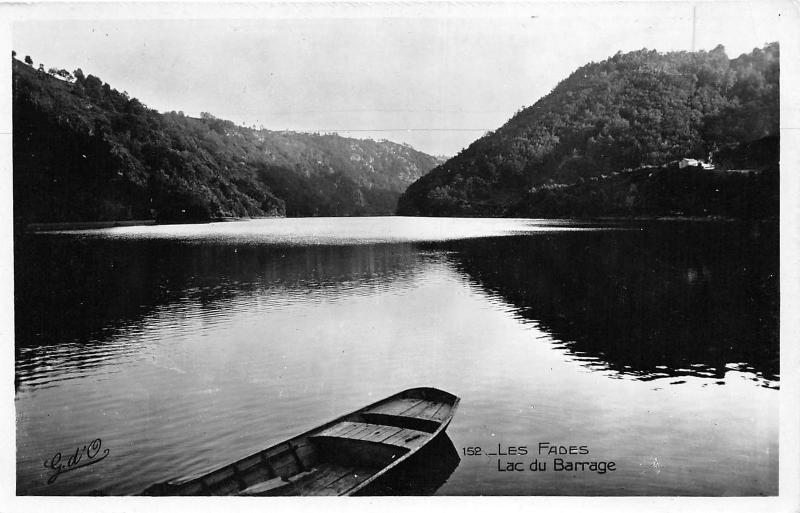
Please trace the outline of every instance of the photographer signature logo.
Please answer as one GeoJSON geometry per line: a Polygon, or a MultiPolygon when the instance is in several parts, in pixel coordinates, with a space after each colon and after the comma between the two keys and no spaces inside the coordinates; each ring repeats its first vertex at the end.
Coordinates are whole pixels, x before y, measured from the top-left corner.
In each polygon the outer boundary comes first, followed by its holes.
{"type": "Polygon", "coordinates": [[[52,457],[44,461],[44,467],[52,470],[53,474],[47,479],[47,484],[53,484],[61,474],[82,468],[99,462],[106,458],[110,452],[108,448],[103,449],[101,439],[97,438],[82,447],[77,447],[74,452],[66,456],[59,452],[55,453],[52,457]]]}

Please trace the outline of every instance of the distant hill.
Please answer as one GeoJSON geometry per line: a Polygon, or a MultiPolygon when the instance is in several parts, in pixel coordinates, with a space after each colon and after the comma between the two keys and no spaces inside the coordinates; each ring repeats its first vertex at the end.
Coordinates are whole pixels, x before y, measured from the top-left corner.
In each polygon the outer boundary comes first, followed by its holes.
{"type": "MultiPolygon", "coordinates": [[[[530,107],[521,110],[504,125],[474,142],[470,146],[411,185],[399,200],[397,213],[406,215],[481,216],[513,215],[538,210],[520,205],[532,191],[645,166],[659,166],[684,157],[705,159],[709,156],[732,155],[740,145],[767,137],[777,137],[779,125],[779,45],[774,43],[730,61],[721,45],[712,51],[662,53],[646,50],[616,55],[604,61],[583,66],[555,87],[553,91],[530,107]]],[[[558,211],[563,215],[571,214],[566,206],[558,211]]],[[[694,198],[701,203],[708,199],[698,195],[694,198]]],[[[773,156],[777,163],[777,145],[773,156]]],[[[748,159],[740,154],[735,159],[748,159]]]]}
{"type": "Polygon", "coordinates": [[[198,119],[174,112],[160,114],[94,76],[53,69],[46,73],[13,58],[13,112],[14,214],[16,223],[111,221],[135,219],[155,219],[159,221],[200,221],[223,217],[384,215],[393,213],[399,196],[408,185],[442,161],[405,145],[324,135],[260,130],[242,127],[205,113],[198,119]]]}

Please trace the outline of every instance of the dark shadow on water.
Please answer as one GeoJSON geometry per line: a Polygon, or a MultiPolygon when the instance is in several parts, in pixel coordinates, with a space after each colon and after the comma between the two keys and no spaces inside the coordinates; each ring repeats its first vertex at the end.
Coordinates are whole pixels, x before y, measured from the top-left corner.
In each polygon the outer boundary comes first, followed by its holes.
{"type": "Polygon", "coordinates": [[[42,357],[50,367],[57,361],[76,369],[87,370],[123,352],[136,353],[136,348],[109,344],[122,330],[139,329],[144,321],[163,307],[194,308],[208,320],[226,311],[235,301],[257,296],[268,301],[318,301],[327,297],[369,294],[392,287],[403,287],[415,274],[420,256],[411,244],[331,246],[277,246],[215,243],[197,244],[166,240],[131,240],[88,238],[75,235],[34,235],[21,236],[15,247],[15,344],[17,364],[17,381],[30,378],[42,368],[42,357]]]}
{"type": "Polygon", "coordinates": [[[364,489],[357,495],[374,496],[425,496],[435,494],[447,481],[454,472],[460,463],[460,457],[453,443],[446,433],[442,433],[406,461],[364,489]]]}
{"type": "Polygon", "coordinates": [[[80,342],[103,337],[104,333],[152,311],[155,307],[189,299],[203,305],[210,305],[248,293],[268,290],[299,291],[325,291],[340,287],[378,287],[409,276],[415,266],[416,253],[410,244],[345,246],[276,246],[209,244],[191,244],[166,240],[118,240],[59,235],[30,235],[15,247],[15,304],[17,347],[80,342]]]}
{"type": "Polygon", "coordinates": [[[643,380],[674,376],[698,376],[721,381],[729,369],[747,372],[764,386],[777,387],[779,379],[779,302],[778,227],[770,224],[706,223],[647,223],[624,231],[564,232],[535,236],[466,240],[443,244],[449,259],[460,272],[489,293],[514,306],[519,319],[532,323],[553,336],[573,357],[589,368],[616,371],[620,377],[628,376],[643,380]]]}

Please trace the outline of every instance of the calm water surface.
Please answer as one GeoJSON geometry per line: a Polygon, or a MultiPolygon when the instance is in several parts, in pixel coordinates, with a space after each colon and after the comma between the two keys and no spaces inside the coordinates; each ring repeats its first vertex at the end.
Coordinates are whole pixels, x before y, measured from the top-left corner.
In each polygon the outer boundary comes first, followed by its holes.
{"type": "Polygon", "coordinates": [[[122,228],[25,236],[16,242],[16,333],[17,488],[19,494],[133,494],[154,482],[227,463],[404,388],[424,385],[442,388],[463,398],[448,433],[461,459],[436,494],[627,495],[775,495],[778,490],[778,242],[777,227],[720,223],[655,223],[591,225],[561,221],[374,218],[264,220],[238,223],[122,228]],[[614,461],[617,469],[609,473],[555,471],[553,455],[538,455],[538,443],[585,446],[588,455],[561,456],[566,461],[614,461]],[[102,462],[57,476],[42,464],[59,451],[66,457],[98,437],[109,454],[102,462]],[[483,453],[508,452],[509,446],[526,446],[527,455],[467,455],[467,448],[480,447],[483,453]],[[520,461],[528,470],[516,473],[499,470],[520,461]],[[545,472],[529,471],[534,459],[548,464],[545,472]]]}

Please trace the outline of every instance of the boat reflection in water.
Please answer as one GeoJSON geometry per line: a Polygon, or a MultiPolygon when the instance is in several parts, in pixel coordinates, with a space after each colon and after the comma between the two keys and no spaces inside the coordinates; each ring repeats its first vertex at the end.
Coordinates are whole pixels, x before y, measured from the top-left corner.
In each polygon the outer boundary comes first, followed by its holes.
{"type": "Polygon", "coordinates": [[[357,495],[388,496],[423,496],[435,494],[449,479],[461,462],[460,456],[452,441],[446,433],[442,433],[404,463],[365,489],[357,495]]]}

